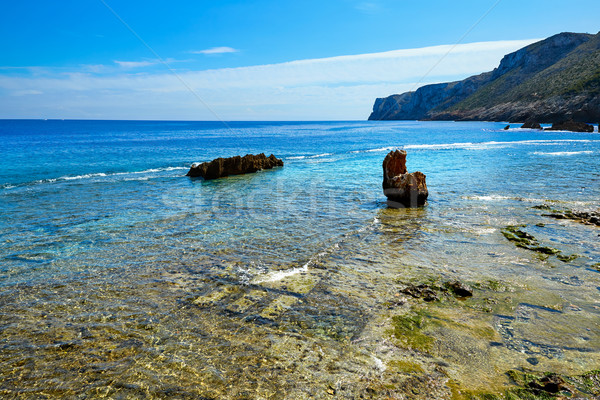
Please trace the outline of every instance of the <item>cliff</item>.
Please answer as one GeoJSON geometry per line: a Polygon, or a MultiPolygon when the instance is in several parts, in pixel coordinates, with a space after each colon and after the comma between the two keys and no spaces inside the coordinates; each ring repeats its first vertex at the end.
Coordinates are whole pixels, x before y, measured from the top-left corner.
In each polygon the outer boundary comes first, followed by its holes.
{"type": "Polygon", "coordinates": [[[600,122],[600,34],[561,33],[504,56],[497,69],[456,82],[426,85],[413,92],[376,99],[369,120],[477,120],[523,122],[527,120],[535,120],[545,124],[570,119],[588,122],[600,122]]]}

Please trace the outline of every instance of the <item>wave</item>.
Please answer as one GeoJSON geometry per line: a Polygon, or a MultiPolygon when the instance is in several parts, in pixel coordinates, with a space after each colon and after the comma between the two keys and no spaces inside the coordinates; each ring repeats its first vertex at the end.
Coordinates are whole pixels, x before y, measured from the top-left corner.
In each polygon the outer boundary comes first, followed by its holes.
{"type": "Polygon", "coordinates": [[[289,269],[278,271],[271,272],[256,278],[252,280],[252,284],[260,284],[270,282],[277,282],[289,277],[299,274],[308,272],[310,266],[318,263],[320,259],[326,256],[330,253],[334,251],[339,250],[339,243],[332,244],[333,245],[317,254],[309,259],[306,263],[299,267],[294,267],[289,269]]]}
{"type": "Polygon", "coordinates": [[[165,168],[156,168],[139,171],[120,172],[110,173],[95,173],[87,174],[72,176],[64,176],[57,178],[50,179],[37,181],[35,182],[50,182],[76,180],[93,178],[98,177],[123,176],[135,174],[143,174],[165,172],[177,170],[187,170],[190,168],[184,167],[167,167],[165,168]]]}
{"type": "Polygon", "coordinates": [[[561,152],[535,152],[532,154],[537,155],[558,156],[567,156],[583,154],[592,154],[595,152],[591,151],[565,151],[561,152]]]}
{"type": "Polygon", "coordinates": [[[583,139],[548,139],[546,140],[540,139],[538,140],[506,141],[492,141],[475,143],[471,142],[448,143],[440,144],[407,145],[402,147],[405,149],[441,150],[450,149],[457,149],[478,150],[496,147],[508,147],[518,145],[549,145],[565,143],[587,143],[594,142],[593,140],[583,139]]]}
{"type": "Polygon", "coordinates": [[[286,159],[290,160],[294,160],[309,159],[325,157],[330,156],[335,154],[333,153],[324,153],[320,154],[310,155],[294,156],[286,157],[286,159]]]}
{"type": "Polygon", "coordinates": [[[497,195],[485,195],[481,196],[467,196],[463,198],[470,200],[491,201],[497,201],[514,199],[512,198],[507,196],[497,195]]]}
{"type": "Polygon", "coordinates": [[[297,267],[281,271],[272,272],[258,279],[252,281],[253,284],[260,284],[270,282],[277,282],[294,275],[308,271],[308,268],[311,261],[309,261],[301,267],[297,267]]]}
{"type": "Polygon", "coordinates": [[[516,201],[534,203],[542,203],[547,201],[547,199],[535,198],[518,197],[514,196],[494,195],[477,195],[473,196],[464,196],[461,198],[469,200],[486,201],[503,201],[505,200],[516,201]]]}
{"type": "Polygon", "coordinates": [[[509,141],[466,142],[445,143],[433,144],[414,144],[394,146],[389,146],[371,149],[353,150],[348,153],[355,153],[385,152],[397,149],[414,150],[450,150],[457,149],[476,150],[514,146],[521,145],[549,145],[565,143],[583,143],[600,142],[600,140],[578,139],[537,139],[533,140],[509,141]]]}
{"type": "MultiPolygon", "coordinates": [[[[42,179],[19,184],[5,184],[1,189],[11,189],[19,187],[36,185],[40,184],[62,182],[83,180],[97,178],[114,177],[135,175],[157,173],[181,170],[187,170],[190,168],[184,167],[166,167],[164,168],[155,168],[139,171],[120,172],[108,173],[101,172],[69,176],[63,176],[55,178],[42,179]]],[[[130,181],[131,180],[146,180],[150,177],[145,177],[141,178],[137,177],[135,178],[125,178],[124,180],[130,181]]]]}
{"type": "Polygon", "coordinates": [[[384,147],[372,149],[362,150],[358,150],[350,151],[350,153],[363,153],[378,152],[382,152],[394,150],[399,148],[402,146],[387,146],[389,147],[384,147]]]}

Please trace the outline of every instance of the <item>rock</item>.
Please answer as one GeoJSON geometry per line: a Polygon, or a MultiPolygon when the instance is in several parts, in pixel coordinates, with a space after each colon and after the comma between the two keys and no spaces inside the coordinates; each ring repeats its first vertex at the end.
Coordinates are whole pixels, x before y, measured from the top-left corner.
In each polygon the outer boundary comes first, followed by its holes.
{"type": "Polygon", "coordinates": [[[587,212],[587,211],[558,210],[557,210],[551,209],[551,212],[546,214],[542,214],[542,216],[557,219],[568,219],[582,223],[588,225],[593,225],[600,226],[600,210],[587,212]]]}
{"type": "Polygon", "coordinates": [[[273,168],[279,166],[283,166],[283,161],[276,158],[272,153],[268,158],[262,153],[257,155],[248,154],[242,157],[238,156],[227,158],[218,158],[212,161],[199,164],[193,164],[186,176],[195,177],[201,177],[206,180],[215,179],[232,175],[237,175],[256,172],[260,170],[273,168]]]}
{"type": "Polygon", "coordinates": [[[427,302],[438,301],[439,299],[437,294],[434,289],[430,286],[425,284],[421,284],[417,286],[413,285],[414,284],[410,284],[400,292],[409,295],[414,298],[421,298],[427,302]]]}
{"type": "Polygon", "coordinates": [[[558,375],[554,373],[552,373],[546,376],[545,376],[537,381],[533,381],[528,384],[529,387],[539,392],[542,391],[549,393],[557,393],[561,391],[571,391],[566,384],[563,378],[558,375]]]}
{"type": "Polygon", "coordinates": [[[504,127],[504,130],[509,130],[510,129],[510,125],[508,125],[504,127]]]}
{"type": "Polygon", "coordinates": [[[583,122],[576,122],[572,120],[564,121],[565,122],[554,123],[551,128],[547,128],[544,130],[550,131],[554,131],[559,130],[563,131],[582,132],[593,132],[594,130],[593,125],[590,125],[583,122]]]}
{"type": "Polygon", "coordinates": [[[456,295],[456,296],[461,297],[469,297],[473,296],[473,292],[472,288],[465,284],[459,281],[452,281],[447,283],[444,285],[456,295]]]}
{"type": "Polygon", "coordinates": [[[383,162],[383,190],[385,195],[388,199],[388,205],[397,208],[423,206],[428,196],[428,190],[426,184],[426,176],[422,173],[418,171],[412,173],[408,173],[406,167],[406,151],[402,150],[396,150],[390,152],[385,158],[383,162]]]}
{"type": "Polygon", "coordinates": [[[532,120],[527,120],[521,127],[521,129],[533,129],[542,130],[542,128],[540,124],[539,123],[532,120]]]}

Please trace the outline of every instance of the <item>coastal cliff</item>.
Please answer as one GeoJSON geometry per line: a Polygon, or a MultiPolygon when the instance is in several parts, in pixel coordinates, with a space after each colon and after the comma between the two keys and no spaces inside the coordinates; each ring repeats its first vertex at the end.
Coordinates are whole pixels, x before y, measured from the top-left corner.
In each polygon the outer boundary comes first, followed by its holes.
{"type": "Polygon", "coordinates": [[[461,81],[426,85],[414,91],[376,99],[369,120],[476,120],[522,122],[529,120],[548,123],[570,120],[592,122],[600,121],[600,34],[561,33],[504,56],[496,69],[461,81]]]}

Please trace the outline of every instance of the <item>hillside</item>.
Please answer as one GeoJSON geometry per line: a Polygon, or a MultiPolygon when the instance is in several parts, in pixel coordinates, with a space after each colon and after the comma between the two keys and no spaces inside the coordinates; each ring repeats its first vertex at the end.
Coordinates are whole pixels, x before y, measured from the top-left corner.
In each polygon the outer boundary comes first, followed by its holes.
{"type": "Polygon", "coordinates": [[[600,122],[600,34],[561,33],[504,56],[497,69],[456,82],[427,85],[415,91],[376,100],[369,120],[479,120],[521,122],[531,120],[548,123],[569,119],[585,122],[600,122]]]}

